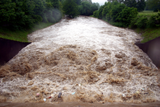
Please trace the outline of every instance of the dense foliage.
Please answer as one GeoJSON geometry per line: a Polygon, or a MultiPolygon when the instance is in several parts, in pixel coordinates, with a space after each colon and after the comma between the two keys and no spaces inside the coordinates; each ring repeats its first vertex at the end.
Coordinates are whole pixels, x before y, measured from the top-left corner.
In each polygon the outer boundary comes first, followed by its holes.
{"type": "Polygon", "coordinates": [[[73,0],[66,0],[64,3],[63,9],[65,14],[69,16],[67,17],[73,18],[78,15],[78,7],[75,1],[73,0]]]}
{"type": "Polygon", "coordinates": [[[94,17],[102,18],[103,19],[108,21],[109,22],[115,22],[113,23],[119,26],[124,27],[130,26],[129,25],[132,19],[134,19],[137,15],[138,14],[137,9],[132,7],[128,7],[124,4],[123,4],[116,2],[107,2],[109,3],[105,3],[105,5],[101,6],[99,10],[100,11],[95,11],[94,13],[94,17]]]}
{"type": "Polygon", "coordinates": [[[78,15],[83,15],[88,16],[93,15],[93,12],[97,10],[98,10],[99,4],[97,3],[93,3],[89,0],[65,0],[64,3],[63,11],[64,9],[66,16],[67,14],[70,18],[73,17],[74,17],[78,15]]]}
{"type": "Polygon", "coordinates": [[[79,5],[79,9],[80,15],[83,15],[88,16],[93,15],[93,12],[97,10],[98,10],[98,4],[94,3],[90,3],[86,1],[85,1],[80,4],[82,5],[79,5]]]}
{"type": "Polygon", "coordinates": [[[124,3],[125,5],[129,7],[133,7],[137,8],[138,11],[143,11],[146,5],[146,4],[145,0],[125,0],[124,3]]]}
{"type": "Polygon", "coordinates": [[[93,3],[89,0],[89,2],[87,2],[87,0],[80,1],[82,0],[0,0],[0,26],[6,28],[8,28],[14,30],[22,30],[32,28],[34,24],[36,24],[40,22],[49,23],[47,22],[54,23],[60,20],[61,19],[63,14],[65,14],[71,18],[73,18],[78,15],[88,15],[86,16],[93,15],[94,10],[98,10],[99,4],[95,3],[93,3]]]}
{"type": "Polygon", "coordinates": [[[16,30],[26,29],[30,28],[36,23],[41,22],[39,21],[48,22],[56,22],[61,18],[60,5],[58,0],[1,0],[0,3],[0,19],[1,17],[0,24],[1,26],[16,30]]]}
{"type": "Polygon", "coordinates": [[[150,10],[154,10],[154,12],[158,12],[158,9],[160,12],[160,0],[146,0],[146,9],[150,10]]]}
{"type": "Polygon", "coordinates": [[[149,18],[145,16],[139,16],[132,20],[131,24],[130,25],[131,28],[144,28],[142,29],[147,28],[156,28],[160,27],[160,13],[156,14],[158,15],[153,15],[150,17],[149,18]]]}
{"type": "Polygon", "coordinates": [[[146,5],[146,4],[145,0],[108,0],[108,2],[118,2],[122,4],[124,4],[128,7],[132,7],[137,8],[137,9],[139,12],[144,10],[146,5]]]}

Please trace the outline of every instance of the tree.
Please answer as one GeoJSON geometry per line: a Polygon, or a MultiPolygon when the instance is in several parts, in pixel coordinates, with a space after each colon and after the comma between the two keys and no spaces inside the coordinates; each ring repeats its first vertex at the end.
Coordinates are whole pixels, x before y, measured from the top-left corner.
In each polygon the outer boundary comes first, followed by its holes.
{"type": "Polygon", "coordinates": [[[0,16],[1,20],[0,21],[1,25],[8,26],[10,23],[10,21],[15,19],[16,17],[15,13],[16,3],[11,2],[11,0],[1,0],[0,3],[0,16]]]}
{"type": "Polygon", "coordinates": [[[0,3],[0,18],[1,16],[0,24],[5,27],[10,28],[8,29],[18,30],[31,27],[33,24],[34,23],[39,19],[40,21],[40,17],[36,15],[34,15],[33,8],[34,10],[35,6],[34,4],[30,4],[30,6],[27,10],[27,2],[24,0],[19,1],[17,0],[12,2],[12,0],[1,0],[0,3]]]}
{"type": "Polygon", "coordinates": [[[55,23],[56,22],[61,18],[61,14],[58,9],[62,8],[61,6],[60,8],[59,0],[0,0],[0,16],[1,20],[0,21],[0,25],[7,28],[15,30],[22,30],[27,29],[33,27],[33,25],[41,21],[46,22],[51,22],[55,23]],[[52,9],[55,8],[57,9],[52,9]]]}
{"type": "Polygon", "coordinates": [[[146,4],[145,0],[140,0],[137,2],[137,6],[136,7],[139,12],[144,10],[145,6],[146,8],[146,4]]]}
{"type": "Polygon", "coordinates": [[[107,21],[112,23],[117,26],[121,27],[125,27],[129,26],[130,22],[131,24],[131,20],[132,20],[137,16],[138,12],[137,13],[137,8],[132,7],[128,7],[124,4],[120,3],[116,1],[117,2],[112,1],[114,2],[108,2],[104,4],[106,5],[101,6],[99,10],[94,12],[94,15],[92,16],[102,18],[105,20],[107,20],[107,21]]]}
{"type": "Polygon", "coordinates": [[[156,11],[160,10],[160,0],[147,0],[146,3],[148,9],[156,11]]]}
{"type": "Polygon", "coordinates": [[[97,18],[99,17],[99,11],[97,10],[93,12],[93,16],[97,18]]]}
{"type": "Polygon", "coordinates": [[[92,3],[91,8],[92,15],[94,11],[98,10],[98,6],[100,6],[96,3],[92,3]]]}
{"type": "Polygon", "coordinates": [[[75,0],[75,1],[77,5],[81,5],[81,0],[75,0]]]}
{"type": "Polygon", "coordinates": [[[122,22],[124,26],[127,26],[132,22],[130,21],[136,17],[138,13],[136,8],[130,7],[132,8],[128,7],[125,7],[119,14],[118,18],[117,16],[117,21],[121,22],[121,24],[122,22]]]}
{"type": "Polygon", "coordinates": [[[98,10],[98,4],[96,3],[89,3],[88,1],[84,1],[84,3],[83,1],[79,7],[79,11],[81,15],[85,15],[88,16],[93,15],[93,12],[97,10],[98,10]]]}
{"type": "Polygon", "coordinates": [[[74,1],[75,0],[67,0],[64,2],[63,9],[65,14],[69,16],[67,17],[73,18],[77,16],[78,14],[78,7],[74,1]]]}
{"type": "Polygon", "coordinates": [[[137,4],[136,0],[125,0],[124,3],[126,6],[131,7],[136,7],[137,5],[137,4]]]}
{"type": "Polygon", "coordinates": [[[81,0],[81,2],[90,2],[88,3],[92,4],[92,0],[81,0]]]}
{"type": "Polygon", "coordinates": [[[122,1],[124,0],[118,0],[119,2],[123,2],[126,6],[131,7],[137,8],[138,11],[143,11],[146,5],[146,4],[145,0],[128,0],[122,1]]]}
{"type": "Polygon", "coordinates": [[[105,6],[104,4],[103,6],[101,6],[98,13],[99,13],[98,18],[101,19],[103,18],[102,13],[105,6]]]}
{"type": "Polygon", "coordinates": [[[91,15],[91,4],[89,2],[85,1],[83,2],[82,3],[82,8],[81,15],[86,15],[87,16],[91,15]]]}
{"type": "Polygon", "coordinates": [[[59,5],[59,0],[50,0],[51,3],[53,8],[59,9],[60,8],[59,5]]]}
{"type": "Polygon", "coordinates": [[[112,21],[117,22],[118,22],[117,18],[120,14],[122,10],[126,7],[124,4],[116,4],[118,5],[114,5],[114,8],[113,6],[111,17],[112,15],[112,21]]]}

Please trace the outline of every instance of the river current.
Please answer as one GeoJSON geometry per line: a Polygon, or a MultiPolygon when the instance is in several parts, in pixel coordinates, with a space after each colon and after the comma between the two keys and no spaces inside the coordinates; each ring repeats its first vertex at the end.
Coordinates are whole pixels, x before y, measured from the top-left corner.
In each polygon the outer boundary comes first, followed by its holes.
{"type": "Polygon", "coordinates": [[[127,29],[112,26],[101,20],[90,17],[83,17],[81,16],[71,20],[63,19],[58,23],[51,26],[28,35],[28,38],[32,43],[23,49],[12,59],[5,65],[0,68],[0,101],[3,102],[22,103],[26,102],[33,103],[54,103],[68,102],[103,103],[109,102],[124,103],[150,103],[160,101],[160,78],[158,70],[147,55],[134,44],[136,42],[142,39],[139,35],[132,31],[127,29]]]}

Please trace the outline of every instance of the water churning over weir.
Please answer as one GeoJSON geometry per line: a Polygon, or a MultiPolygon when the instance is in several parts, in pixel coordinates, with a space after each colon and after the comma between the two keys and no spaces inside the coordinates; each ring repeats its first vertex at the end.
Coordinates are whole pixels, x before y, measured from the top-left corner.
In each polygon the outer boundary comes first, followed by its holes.
{"type": "Polygon", "coordinates": [[[47,28],[34,32],[27,37],[32,43],[23,49],[11,60],[5,65],[0,68],[0,96],[4,101],[19,102],[43,102],[43,99],[47,97],[46,102],[68,102],[72,101],[93,102],[128,102],[135,103],[160,101],[160,83],[159,72],[156,67],[151,61],[146,54],[135,45],[133,44],[142,37],[129,30],[112,26],[100,20],[89,17],[80,17],[70,20],[63,19],[61,22],[47,28]],[[61,98],[57,97],[60,91],[62,94],[61,98]],[[35,95],[39,92],[39,96],[35,95]]]}

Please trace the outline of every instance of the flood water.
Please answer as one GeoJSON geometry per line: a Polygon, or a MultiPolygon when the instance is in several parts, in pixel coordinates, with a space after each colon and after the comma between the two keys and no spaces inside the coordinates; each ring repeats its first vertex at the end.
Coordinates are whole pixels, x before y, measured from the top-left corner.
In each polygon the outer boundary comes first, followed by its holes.
{"type": "MultiPolygon", "coordinates": [[[[152,103],[160,101],[160,78],[159,71],[146,54],[133,43],[142,39],[139,35],[132,31],[127,29],[115,27],[110,25],[105,22],[95,18],[81,16],[71,20],[64,19],[60,22],[47,28],[34,32],[27,37],[32,43],[23,49],[11,60],[5,65],[0,68],[0,102],[13,102],[11,103],[1,103],[2,107],[7,107],[13,105],[20,104],[20,106],[43,106],[39,105],[35,103],[50,103],[55,104],[60,103],[56,107],[63,105],[67,107],[86,107],[95,106],[100,103],[104,105],[97,105],[103,107],[107,102],[112,103],[121,103],[114,105],[109,105],[112,107],[119,105],[126,106],[135,106],[140,103],[142,107],[148,105],[156,107],[160,103],[152,103]],[[77,105],[73,103],[69,106],[69,102],[81,102],[81,104],[85,103],[87,105],[77,105]],[[93,105],[87,104],[88,103],[94,103],[93,105]],[[122,103],[128,103],[126,105],[122,103]],[[33,105],[29,103],[34,103],[33,105]]],[[[44,105],[48,107],[51,105],[44,105]]]]}

